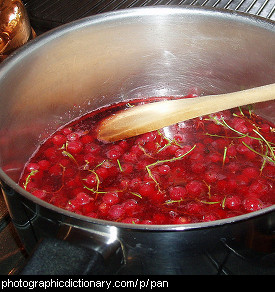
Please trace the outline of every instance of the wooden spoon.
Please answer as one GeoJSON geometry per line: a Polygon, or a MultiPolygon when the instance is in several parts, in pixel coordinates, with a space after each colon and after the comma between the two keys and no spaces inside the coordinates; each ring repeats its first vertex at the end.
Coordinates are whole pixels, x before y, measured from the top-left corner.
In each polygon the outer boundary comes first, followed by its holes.
{"type": "Polygon", "coordinates": [[[173,100],[168,100],[150,103],[133,107],[119,112],[102,121],[98,129],[98,139],[104,142],[111,142],[131,137],[158,129],[186,120],[205,115],[236,107],[254,103],[266,101],[275,99],[275,84],[274,84],[226,94],[203,96],[199,97],[173,100]]]}

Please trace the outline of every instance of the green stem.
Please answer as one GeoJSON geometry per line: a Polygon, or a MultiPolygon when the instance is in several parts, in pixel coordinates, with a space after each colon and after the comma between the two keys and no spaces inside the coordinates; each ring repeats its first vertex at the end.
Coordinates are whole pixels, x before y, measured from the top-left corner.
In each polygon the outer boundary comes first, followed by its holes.
{"type": "Polygon", "coordinates": [[[123,172],[123,170],[120,162],[119,159],[117,159],[117,163],[121,172],[123,172]]]}
{"type": "Polygon", "coordinates": [[[62,152],[63,155],[69,157],[78,167],[78,163],[72,154],[65,150],[63,151],[62,152]]]}
{"type": "Polygon", "coordinates": [[[190,153],[192,151],[193,151],[196,146],[195,144],[191,149],[184,154],[178,157],[174,157],[170,159],[160,160],[157,161],[153,163],[146,166],[146,171],[147,169],[148,174],[156,184],[159,190],[159,184],[155,179],[153,176],[150,168],[155,166],[161,164],[168,162],[171,162],[182,159],[184,157],[190,153]]]}
{"type": "Polygon", "coordinates": [[[223,167],[225,162],[227,151],[227,147],[224,147],[223,161],[223,167]]]}
{"type": "Polygon", "coordinates": [[[265,142],[267,146],[270,151],[270,153],[273,159],[275,160],[275,155],[272,148],[270,144],[270,142],[269,142],[258,132],[254,129],[253,130],[254,132],[261,137],[261,139],[265,142]]]}
{"type": "Polygon", "coordinates": [[[247,148],[258,155],[259,155],[270,162],[275,163],[275,159],[274,161],[271,157],[269,157],[266,155],[258,152],[252,148],[244,142],[242,142],[247,148]]]}
{"type": "Polygon", "coordinates": [[[38,171],[39,170],[32,170],[28,176],[27,177],[25,181],[25,183],[23,183],[24,188],[26,191],[27,187],[27,186],[31,179],[31,177],[35,175],[38,171]]]}
{"type": "Polygon", "coordinates": [[[174,157],[170,159],[160,160],[159,160],[154,163],[147,165],[146,168],[149,168],[154,166],[157,165],[168,162],[171,162],[182,159],[184,157],[190,153],[192,151],[193,151],[196,146],[195,144],[191,149],[182,155],[178,157],[174,157]]]}

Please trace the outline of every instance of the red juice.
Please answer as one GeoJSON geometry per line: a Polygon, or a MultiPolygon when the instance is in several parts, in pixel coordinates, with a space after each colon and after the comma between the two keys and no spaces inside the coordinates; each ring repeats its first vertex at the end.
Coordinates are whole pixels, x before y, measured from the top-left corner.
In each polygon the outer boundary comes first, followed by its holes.
{"type": "Polygon", "coordinates": [[[60,208],[90,217],[133,224],[184,224],[217,220],[249,213],[275,204],[274,176],[275,172],[275,126],[255,114],[248,108],[237,108],[182,122],[159,130],[116,142],[105,144],[97,139],[97,128],[100,121],[119,110],[144,102],[140,100],[115,105],[92,112],[64,126],[42,143],[26,165],[19,182],[22,187],[37,197],[60,208]]]}

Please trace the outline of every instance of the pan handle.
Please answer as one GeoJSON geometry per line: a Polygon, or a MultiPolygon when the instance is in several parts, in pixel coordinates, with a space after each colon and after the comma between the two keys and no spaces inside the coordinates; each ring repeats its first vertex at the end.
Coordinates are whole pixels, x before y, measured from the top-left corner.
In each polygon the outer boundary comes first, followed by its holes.
{"type": "Polygon", "coordinates": [[[43,239],[39,242],[27,261],[17,274],[24,275],[105,275],[116,274],[119,269],[123,266],[124,262],[123,251],[120,242],[117,240],[112,240],[108,237],[96,234],[98,235],[85,242],[83,241],[79,242],[74,231],[74,236],[67,237],[66,240],[49,237],[43,239]]]}
{"type": "Polygon", "coordinates": [[[84,275],[91,274],[95,275],[104,274],[105,268],[104,258],[98,252],[73,244],[72,243],[54,238],[46,238],[39,242],[37,246],[25,265],[18,274],[25,275],[84,275]]]}

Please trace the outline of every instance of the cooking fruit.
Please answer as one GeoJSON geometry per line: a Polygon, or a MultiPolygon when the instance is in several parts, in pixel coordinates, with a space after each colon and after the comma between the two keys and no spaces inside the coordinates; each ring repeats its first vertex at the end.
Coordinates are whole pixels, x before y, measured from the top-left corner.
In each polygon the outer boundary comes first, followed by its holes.
{"type": "Polygon", "coordinates": [[[274,176],[275,172],[275,126],[253,113],[249,107],[229,110],[179,123],[172,126],[117,142],[105,144],[97,140],[97,127],[100,121],[115,112],[144,101],[139,100],[100,109],[86,115],[60,129],[45,141],[34,154],[26,165],[19,182],[22,187],[44,201],[75,213],[95,218],[133,224],[182,224],[213,221],[249,213],[275,204],[274,176]]]}

